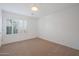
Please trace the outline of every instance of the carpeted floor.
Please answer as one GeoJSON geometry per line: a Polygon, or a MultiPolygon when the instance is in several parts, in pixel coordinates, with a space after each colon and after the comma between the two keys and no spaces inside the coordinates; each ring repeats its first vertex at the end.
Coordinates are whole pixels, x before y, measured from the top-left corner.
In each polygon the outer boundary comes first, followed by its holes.
{"type": "Polygon", "coordinates": [[[0,55],[14,56],[79,56],[79,51],[65,46],[61,45],[51,42],[41,39],[37,38],[36,39],[32,39],[18,42],[14,43],[7,44],[2,46],[0,49],[0,55]]]}

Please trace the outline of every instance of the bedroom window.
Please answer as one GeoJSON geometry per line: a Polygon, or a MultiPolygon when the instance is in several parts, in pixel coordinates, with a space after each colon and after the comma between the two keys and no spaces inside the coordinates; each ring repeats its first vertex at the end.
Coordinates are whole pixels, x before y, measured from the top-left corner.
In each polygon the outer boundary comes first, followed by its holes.
{"type": "Polygon", "coordinates": [[[6,28],[6,34],[16,34],[21,33],[25,33],[27,25],[27,22],[23,20],[15,20],[9,19],[5,22],[7,23],[6,28]]]}
{"type": "Polygon", "coordinates": [[[5,22],[7,23],[6,30],[6,34],[14,34],[18,33],[17,24],[18,26],[17,21],[10,19],[9,19],[5,22]]]}

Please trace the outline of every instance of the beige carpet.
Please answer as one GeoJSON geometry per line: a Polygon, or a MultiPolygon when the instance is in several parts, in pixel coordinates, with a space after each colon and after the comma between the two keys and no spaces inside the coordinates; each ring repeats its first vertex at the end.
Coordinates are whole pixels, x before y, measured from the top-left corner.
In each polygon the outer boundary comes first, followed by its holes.
{"type": "Polygon", "coordinates": [[[7,44],[8,45],[3,45],[0,49],[0,55],[4,55],[15,56],[77,56],[78,55],[79,57],[79,51],[68,47],[65,47],[65,46],[50,42],[42,39],[36,38],[37,39],[32,39],[19,42],[7,44]]]}

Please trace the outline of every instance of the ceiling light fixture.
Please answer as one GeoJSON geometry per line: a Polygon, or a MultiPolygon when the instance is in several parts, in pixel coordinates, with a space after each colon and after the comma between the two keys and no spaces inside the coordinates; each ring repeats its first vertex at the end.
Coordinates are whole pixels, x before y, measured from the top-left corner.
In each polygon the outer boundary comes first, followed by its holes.
{"type": "Polygon", "coordinates": [[[32,11],[38,11],[38,9],[34,4],[32,7],[32,11]]]}

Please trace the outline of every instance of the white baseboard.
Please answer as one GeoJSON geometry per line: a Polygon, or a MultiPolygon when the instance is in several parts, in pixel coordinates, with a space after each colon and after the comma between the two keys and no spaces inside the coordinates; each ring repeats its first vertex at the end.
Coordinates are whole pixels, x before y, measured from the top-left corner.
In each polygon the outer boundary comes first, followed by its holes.
{"type": "Polygon", "coordinates": [[[37,37],[35,36],[30,36],[32,37],[24,38],[22,40],[22,38],[18,40],[16,39],[11,41],[3,42],[2,45],[3,45],[16,42],[27,40],[32,39],[37,37]]]}
{"type": "Polygon", "coordinates": [[[64,46],[77,50],[79,50],[79,48],[75,48],[71,46],[64,44],[60,42],[58,42],[51,40],[48,38],[44,36],[39,36],[39,38],[46,40],[50,41],[48,42],[53,42],[64,46]]]}

